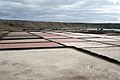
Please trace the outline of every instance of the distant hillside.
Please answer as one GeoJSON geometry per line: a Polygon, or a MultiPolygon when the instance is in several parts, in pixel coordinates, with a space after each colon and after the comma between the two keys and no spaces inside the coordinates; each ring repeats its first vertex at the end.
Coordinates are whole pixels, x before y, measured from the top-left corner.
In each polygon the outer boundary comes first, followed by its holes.
{"type": "Polygon", "coordinates": [[[78,29],[89,28],[111,28],[120,29],[120,24],[105,23],[104,24],[100,23],[99,24],[95,23],[70,23],[56,22],[38,22],[28,21],[14,20],[0,20],[0,30],[18,30],[33,29],[76,29],[80,28],[78,29]]]}

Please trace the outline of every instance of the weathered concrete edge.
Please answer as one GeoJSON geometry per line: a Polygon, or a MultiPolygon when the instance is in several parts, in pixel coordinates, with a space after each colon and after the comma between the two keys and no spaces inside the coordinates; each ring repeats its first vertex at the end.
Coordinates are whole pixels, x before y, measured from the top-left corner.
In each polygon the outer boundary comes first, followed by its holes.
{"type": "Polygon", "coordinates": [[[103,55],[101,55],[97,53],[81,48],[78,48],[73,46],[69,46],[69,48],[73,48],[78,51],[80,51],[89,55],[102,59],[107,61],[111,63],[118,64],[116,65],[120,65],[120,61],[110,57],[103,55]]]}
{"type": "Polygon", "coordinates": [[[53,49],[62,48],[66,48],[63,46],[58,46],[54,47],[33,47],[21,48],[6,48],[0,49],[0,51],[5,51],[10,50],[8,51],[19,50],[25,50],[38,49],[53,49]]]}

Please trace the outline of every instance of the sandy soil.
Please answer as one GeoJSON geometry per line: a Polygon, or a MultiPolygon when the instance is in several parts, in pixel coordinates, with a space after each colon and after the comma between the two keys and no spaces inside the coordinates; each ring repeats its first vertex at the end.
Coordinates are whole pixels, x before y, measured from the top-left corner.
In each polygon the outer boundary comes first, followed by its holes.
{"type": "Polygon", "coordinates": [[[113,64],[103,60],[90,56],[81,52],[79,52],[73,49],[65,48],[61,48],[57,49],[47,49],[27,50],[9,51],[0,51],[0,80],[120,80],[120,66],[115,64],[113,64]]]}

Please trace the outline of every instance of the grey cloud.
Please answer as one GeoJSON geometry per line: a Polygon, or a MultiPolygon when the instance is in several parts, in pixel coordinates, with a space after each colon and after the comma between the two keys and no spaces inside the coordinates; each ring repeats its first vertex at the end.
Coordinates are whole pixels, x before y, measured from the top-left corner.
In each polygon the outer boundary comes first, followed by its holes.
{"type": "Polygon", "coordinates": [[[116,5],[112,3],[107,0],[65,0],[67,1],[63,0],[0,0],[0,18],[9,19],[20,19],[29,20],[46,21],[57,21],[74,22],[113,22],[120,22],[118,18],[120,18],[120,15],[118,14],[120,11],[120,5],[117,4],[117,7],[116,5]],[[111,10],[114,9],[113,11],[111,10]]]}

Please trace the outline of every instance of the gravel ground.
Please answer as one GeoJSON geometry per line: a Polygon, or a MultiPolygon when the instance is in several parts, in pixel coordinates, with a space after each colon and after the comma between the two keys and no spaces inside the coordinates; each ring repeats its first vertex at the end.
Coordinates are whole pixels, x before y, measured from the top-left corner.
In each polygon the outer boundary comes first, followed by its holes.
{"type": "Polygon", "coordinates": [[[43,49],[29,50],[25,50],[7,51],[0,51],[0,80],[120,80],[120,66],[115,64],[110,63],[106,61],[88,55],[81,52],[79,52],[73,49],[67,48],[59,48],[57,49],[43,49]]]}
{"type": "Polygon", "coordinates": [[[82,48],[88,51],[90,51],[100,55],[107,56],[109,58],[116,60],[120,62],[120,47],[103,47],[99,48],[82,48]]]}

